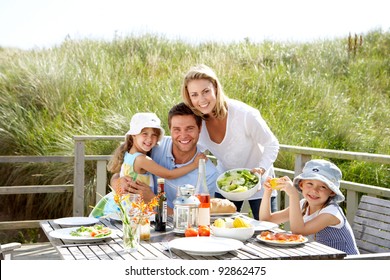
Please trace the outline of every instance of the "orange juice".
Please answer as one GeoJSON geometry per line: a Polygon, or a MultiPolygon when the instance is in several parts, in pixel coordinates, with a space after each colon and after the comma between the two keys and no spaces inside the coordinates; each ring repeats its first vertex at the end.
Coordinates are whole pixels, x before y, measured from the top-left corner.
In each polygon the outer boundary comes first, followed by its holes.
{"type": "Polygon", "coordinates": [[[272,189],[278,190],[281,188],[279,187],[278,186],[278,182],[277,182],[279,178],[273,178],[271,179],[270,180],[270,185],[272,189]]]}

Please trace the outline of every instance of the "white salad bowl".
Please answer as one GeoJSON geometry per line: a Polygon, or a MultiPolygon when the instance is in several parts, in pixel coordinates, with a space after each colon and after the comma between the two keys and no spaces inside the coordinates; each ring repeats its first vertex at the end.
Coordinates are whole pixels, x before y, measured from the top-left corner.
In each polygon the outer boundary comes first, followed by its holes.
{"type": "Polygon", "coordinates": [[[218,237],[222,237],[235,239],[241,241],[245,241],[252,237],[255,231],[254,227],[253,226],[245,228],[244,227],[240,228],[215,227],[214,225],[211,225],[211,229],[214,236],[218,237]]]}
{"type": "Polygon", "coordinates": [[[234,201],[240,201],[248,199],[252,196],[259,190],[259,186],[261,186],[261,177],[258,173],[254,173],[250,172],[250,169],[242,168],[236,168],[238,169],[233,169],[226,171],[219,176],[216,181],[217,192],[219,193],[227,199],[234,201]],[[253,177],[257,178],[257,184],[252,184],[248,181],[242,176],[237,173],[237,171],[242,171],[244,170],[249,171],[253,177]],[[245,182],[248,188],[248,190],[243,191],[239,191],[245,182]],[[238,186],[238,188],[228,191],[226,189],[234,185],[238,186]],[[229,174],[232,176],[227,176],[229,174]]]}

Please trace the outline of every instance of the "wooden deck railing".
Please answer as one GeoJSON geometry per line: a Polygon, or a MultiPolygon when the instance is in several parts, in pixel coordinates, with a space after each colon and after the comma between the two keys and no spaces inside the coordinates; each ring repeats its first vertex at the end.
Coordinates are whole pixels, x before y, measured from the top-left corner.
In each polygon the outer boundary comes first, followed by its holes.
{"type": "MultiPolygon", "coordinates": [[[[85,148],[86,141],[123,141],[123,136],[74,136],[74,156],[0,156],[0,163],[10,163],[23,162],[27,163],[34,162],[74,162],[74,184],[35,186],[0,186],[0,195],[36,193],[73,192],[73,216],[83,216],[89,214],[84,212],[85,206],[84,190],[85,182],[85,161],[96,161],[97,174],[96,183],[96,200],[100,199],[101,195],[105,194],[107,185],[107,176],[106,167],[111,155],[85,155],[85,148]]],[[[295,165],[294,170],[288,170],[276,168],[277,177],[286,175],[292,178],[300,173],[305,163],[314,156],[335,159],[355,160],[385,164],[390,164],[390,155],[374,154],[342,151],[325,149],[321,149],[284,145],[280,145],[280,152],[287,152],[295,155],[295,165]]],[[[383,186],[373,186],[352,182],[342,181],[341,188],[346,190],[346,206],[347,218],[351,224],[359,203],[360,194],[366,194],[372,196],[378,196],[390,199],[390,188],[383,186]]],[[[34,228],[39,228],[39,221],[0,221],[0,230],[11,229],[34,228]]],[[[288,201],[284,201],[284,196],[279,196],[279,205],[283,204],[287,205],[288,201]]]]}

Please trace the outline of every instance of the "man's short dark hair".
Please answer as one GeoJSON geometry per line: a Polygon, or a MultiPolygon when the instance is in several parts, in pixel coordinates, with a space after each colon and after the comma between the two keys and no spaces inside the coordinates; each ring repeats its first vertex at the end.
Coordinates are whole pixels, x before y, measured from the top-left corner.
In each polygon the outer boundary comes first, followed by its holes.
{"type": "Polygon", "coordinates": [[[170,129],[171,127],[171,121],[172,117],[177,116],[184,116],[189,115],[193,116],[195,120],[198,127],[200,128],[202,123],[202,119],[201,117],[194,114],[193,112],[185,103],[181,102],[181,103],[174,105],[170,110],[168,114],[168,125],[170,129]]]}

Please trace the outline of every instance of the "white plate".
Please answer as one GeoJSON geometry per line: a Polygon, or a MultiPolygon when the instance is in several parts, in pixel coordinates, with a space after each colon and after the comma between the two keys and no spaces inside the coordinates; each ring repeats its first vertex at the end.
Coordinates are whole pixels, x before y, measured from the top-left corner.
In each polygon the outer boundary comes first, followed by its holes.
{"type": "Polygon", "coordinates": [[[107,215],[109,219],[111,219],[117,222],[123,223],[122,222],[122,220],[119,214],[120,213],[111,213],[107,215]]]}
{"type": "Polygon", "coordinates": [[[243,246],[242,242],[234,239],[217,237],[211,237],[187,237],[175,239],[169,242],[169,247],[172,248],[181,250],[191,255],[212,256],[222,255],[230,251],[238,250],[243,246]]]}
{"type": "Polygon", "coordinates": [[[89,226],[94,225],[99,222],[99,220],[95,218],[91,217],[67,217],[65,218],[61,218],[53,220],[53,222],[61,226],[66,227],[85,226],[89,226]]]}
{"type": "Polygon", "coordinates": [[[283,242],[272,240],[263,240],[259,235],[255,237],[258,238],[256,239],[266,244],[274,246],[283,247],[289,247],[301,245],[307,242],[309,238],[303,237],[304,240],[299,242],[293,241],[287,242],[283,242]]]}
{"type": "Polygon", "coordinates": [[[80,227],[70,227],[68,228],[67,228],[55,230],[49,233],[50,237],[61,239],[65,242],[95,242],[103,240],[109,238],[113,235],[113,229],[110,235],[102,237],[98,237],[78,236],[73,236],[69,233],[76,230],[80,227]]]}
{"type": "MultiPolygon", "coordinates": [[[[121,223],[122,223],[122,220],[119,213],[111,213],[106,216],[106,217],[116,222],[121,223]]],[[[155,220],[155,216],[156,215],[152,214],[149,216],[149,220],[152,222],[156,221],[155,220]]]]}
{"type": "Polygon", "coordinates": [[[261,231],[270,230],[278,227],[278,224],[272,223],[273,222],[261,221],[256,220],[250,219],[252,220],[246,219],[246,221],[250,223],[255,229],[255,231],[261,231]]]}
{"type": "Polygon", "coordinates": [[[239,215],[241,213],[236,212],[234,213],[210,213],[210,216],[213,217],[220,217],[218,216],[225,217],[231,217],[239,215]]]}

